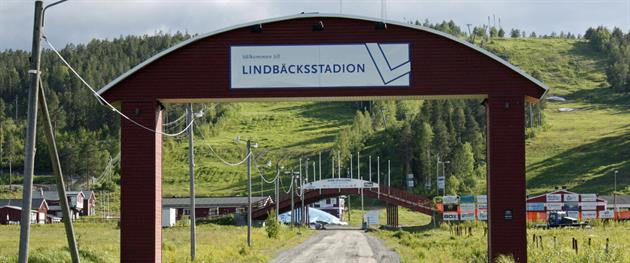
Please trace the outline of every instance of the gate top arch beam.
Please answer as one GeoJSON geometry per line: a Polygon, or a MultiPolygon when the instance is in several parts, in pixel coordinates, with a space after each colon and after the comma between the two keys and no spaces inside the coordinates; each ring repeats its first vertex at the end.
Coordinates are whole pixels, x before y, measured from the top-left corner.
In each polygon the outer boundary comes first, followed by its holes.
{"type": "Polygon", "coordinates": [[[213,101],[314,100],[354,100],[388,98],[486,98],[489,94],[502,95],[521,95],[534,102],[541,98],[548,89],[544,84],[497,56],[468,42],[442,32],[428,28],[394,21],[385,21],[387,29],[379,29],[375,24],[384,22],[380,19],[338,14],[300,14],[252,22],[230,27],[192,38],[166,50],[141,63],[100,89],[98,93],[110,101],[149,99],[175,103],[213,101]],[[360,44],[379,43],[408,43],[410,60],[410,83],[408,87],[368,87],[336,88],[333,93],[327,88],[261,88],[237,89],[231,88],[230,75],[230,47],[242,45],[264,45],[345,44],[350,43],[360,44]],[[313,24],[324,23],[324,30],[314,32],[313,24]],[[254,31],[253,27],[263,29],[254,31]]]}

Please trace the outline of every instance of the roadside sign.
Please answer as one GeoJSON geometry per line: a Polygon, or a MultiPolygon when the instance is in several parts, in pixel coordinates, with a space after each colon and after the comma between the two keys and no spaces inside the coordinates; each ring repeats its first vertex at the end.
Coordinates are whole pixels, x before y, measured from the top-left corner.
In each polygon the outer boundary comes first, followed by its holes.
{"type": "Polygon", "coordinates": [[[484,221],[487,220],[487,204],[477,204],[477,212],[478,212],[477,216],[478,220],[484,221]]]}
{"type": "Polygon", "coordinates": [[[550,211],[561,211],[563,207],[563,203],[546,203],[547,210],[550,211]]]}
{"type": "Polygon", "coordinates": [[[445,177],[443,176],[438,176],[437,180],[437,184],[438,190],[444,190],[445,188],[445,177]]]}
{"type": "Polygon", "coordinates": [[[460,218],[462,221],[466,221],[475,220],[475,204],[473,203],[464,203],[460,204],[460,209],[461,213],[460,218]]]}
{"type": "Polygon", "coordinates": [[[582,202],[581,205],[581,210],[596,210],[597,204],[596,202],[582,202]]]}
{"type": "Polygon", "coordinates": [[[457,204],[458,202],[458,197],[456,196],[443,196],[443,203],[446,204],[457,204]]]}
{"type": "Polygon", "coordinates": [[[444,212],[443,215],[443,220],[446,221],[454,221],[459,220],[457,212],[444,212]]]}
{"type": "Polygon", "coordinates": [[[460,203],[475,203],[475,196],[471,196],[467,195],[468,196],[461,196],[460,199],[460,203]]]}
{"type": "Polygon", "coordinates": [[[545,203],[538,202],[540,203],[526,203],[526,210],[529,211],[545,211],[545,203]]]}
{"type": "Polygon", "coordinates": [[[366,220],[369,226],[370,225],[374,225],[379,224],[379,215],[380,211],[378,210],[370,210],[372,211],[367,211],[366,216],[366,220]]]}
{"type": "Polygon", "coordinates": [[[581,201],[584,202],[596,202],[597,200],[596,194],[581,194],[581,201]]]}
{"type": "Polygon", "coordinates": [[[562,195],[560,194],[547,194],[546,197],[546,202],[561,202],[562,200],[562,195]]]}
{"type": "Polygon", "coordinates": [[[599,218],[602,219],[609,219],[614,217],[614,212],[611,210],[602,210],[604,211],[599,211],[599,218]]]}
{"type": "Polygon", "coordinates": [[[579,194],[565,194],[564,197],[564,201],[567,202],[578,202],[579,200],[579,194]]]}
{"type": "Polygon", "coordinates": [[[486,204],[487,202],[487,195],[477,195],[476,198],[477,203],[480,204],[486,204]]]}

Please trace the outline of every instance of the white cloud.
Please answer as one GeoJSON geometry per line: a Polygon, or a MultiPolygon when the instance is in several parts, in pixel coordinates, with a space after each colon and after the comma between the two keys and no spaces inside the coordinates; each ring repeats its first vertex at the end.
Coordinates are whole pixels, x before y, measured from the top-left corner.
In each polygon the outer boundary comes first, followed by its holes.
{"type": "MultiPolygon", "coordinates": [[[[190,33],[204,33],[244,22],[305,12],[338,13],[342,6],[343,13],[377,17],[381,15],[381,0],[362,1],[356,0],[303,0],[299,1],[277,0],[188,1],[158,0],[113,0],[109,1],[95,0],[71,0],[48,10],[45,29],[49,38],[58,45],[70,43],[84,43],[95,37],[100,38],[113,38],[121,35],[138,34],[149,34],[159,31],[167,32],[186,31],[190,33]]],[[[568,31],[575,33],[582,33],[590,26],[604,25],[609,27],[616,26],[630,30],[630,0],[562,0],[558,1],[536,0],[432,0],[426,1],[389,0],[387,4],[387,18],[395,20],[423,20],[427,18],[433,22],[452,19],[464,29],[467,23],[478,25],[487,23],[487,17],[494,15],[500,19],[504,28],[519,28],[529,32],[546,33],[568,31]]],[[[15,0],[0,0],[0,49],[12,48],[30,49],[32,31],[33,1],[15,0]]]]}

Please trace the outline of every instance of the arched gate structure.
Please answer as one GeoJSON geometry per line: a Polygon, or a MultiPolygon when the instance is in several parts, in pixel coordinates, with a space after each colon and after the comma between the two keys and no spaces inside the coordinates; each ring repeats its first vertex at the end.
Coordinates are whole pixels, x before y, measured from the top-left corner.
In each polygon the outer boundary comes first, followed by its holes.
{"type": "MultiPolygon", "coordinates": [[[[105,99],[117,102],[123,113],[145,126],[161,131],[162,104],[217,101],[333,100],[426,99],[486,99],[487,118],[489,239],[489,253],[492,259],[500,254],[512,254],[518,262],[527,262],[526,243],[524,101],[537,102],[547,90],[543,84],[492,54],[451,36],[431,29],[400,23],[368,18],[342,15],[301,14],[293,16],[254,22],[225,29],[188,40],[155,56],[122,75],[99,91],[105,99]]],[[[121,262],[161,262],[161,206],[162,136],[139,127],[121,118],[121,262]]]]}

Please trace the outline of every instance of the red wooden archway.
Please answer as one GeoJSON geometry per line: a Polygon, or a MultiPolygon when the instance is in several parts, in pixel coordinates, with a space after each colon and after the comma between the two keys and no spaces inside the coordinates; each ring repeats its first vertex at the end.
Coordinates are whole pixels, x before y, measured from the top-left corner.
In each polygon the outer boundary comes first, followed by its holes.
{"type": "MultiPolygon", "coordinates": [[[[139,65],[98,91],[106,100],[119,102],[123,113],[145,126],[160,130],[162,119],[160,103],[173,103],[219,101],[318,100],[369,100],[393,98],[446,99],[487,98],[489,228],[489,253],[491,259],[501,254],[512,254],[518,262],[527,262],[526,247],[524,101],[536,102],[548,90],[543,84],[511,65],[486,51],[448,35],[431,29],[400,23],[367,18],[341,15],[301,14],[293,16],[255,22],[222,30],[192,39],[159,54],[139,65]],[[235,88],[231,87],[230,52],[232,46],[259,45],[332,45],[333,44],[408,43],[410,64],[407,86],[303,88],[235,88]]],[[[121,262],[161,262],[161,203],[162,135],[147,131],[122,118],[121,129],[121,147],[122,151],[121,170],[121,262]]]]}

